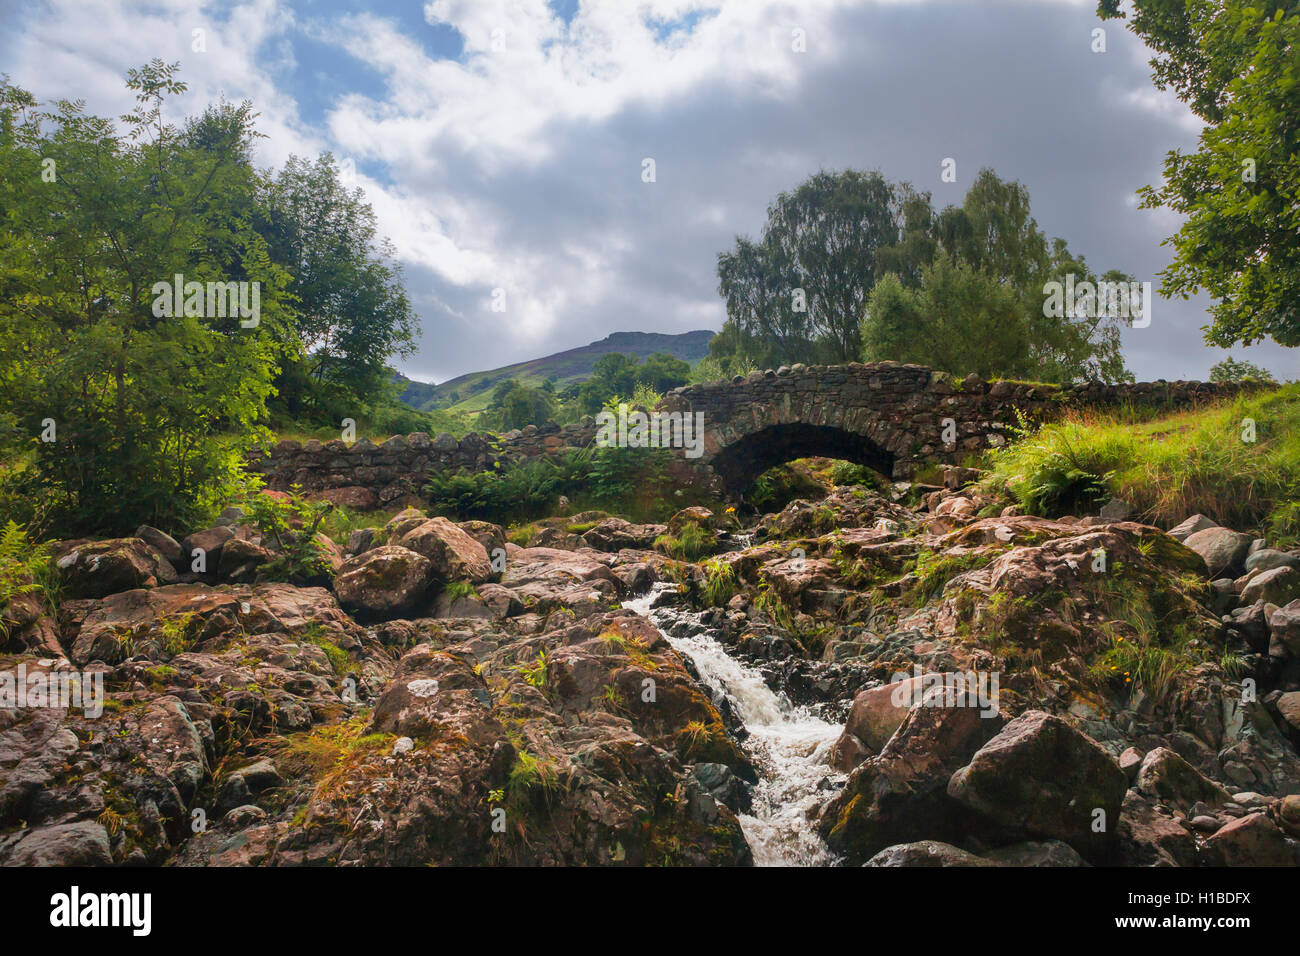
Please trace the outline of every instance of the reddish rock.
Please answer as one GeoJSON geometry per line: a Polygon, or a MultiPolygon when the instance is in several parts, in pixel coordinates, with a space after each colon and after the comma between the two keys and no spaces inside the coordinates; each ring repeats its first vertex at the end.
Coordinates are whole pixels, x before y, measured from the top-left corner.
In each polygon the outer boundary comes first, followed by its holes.
{"type": "Polygon", "coordinates": [[[436,517],[427,520],[403,534],[396,542],[399,546],[423,555],[430,562],[430,574],[441,581],[467,580],[475,584],[490,580],[493,574],[487,552],[483,546],[463,530],[445,518],[436,517]]]}

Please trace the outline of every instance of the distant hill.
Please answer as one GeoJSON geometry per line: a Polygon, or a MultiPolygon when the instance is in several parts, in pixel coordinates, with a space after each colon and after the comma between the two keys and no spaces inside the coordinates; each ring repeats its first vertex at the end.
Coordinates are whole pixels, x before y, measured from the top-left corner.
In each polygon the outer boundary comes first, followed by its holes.
{"type": "Polygon", "coordinates": [[[460,412],[481,411],[490,400],[493,387],[502,380],[513,378],[524,384],[539,386],[547,377],[553,377],[557,386],[584,381],[591,376],[595,361],[604,355],[612,353],[633,354],[642,360],[657,352],[667,353],[692,365],[708,355],[708,344],[715,333],[708,329],[677,334],[634,332],[616,332],[597,342],[510,366],[462,375],[437,385],[412,380],[396,372],[397,381],[406,387],[399,397],[405,403],[419,409],[441,407],[460,412]]]}

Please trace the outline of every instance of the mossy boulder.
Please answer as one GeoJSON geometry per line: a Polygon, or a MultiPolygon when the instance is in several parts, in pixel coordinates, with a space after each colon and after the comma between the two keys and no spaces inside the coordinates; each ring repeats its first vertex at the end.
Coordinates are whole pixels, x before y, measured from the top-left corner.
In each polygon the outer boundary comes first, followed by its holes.
{"type": "Polygon", "coordinates": [[[383,619],[406,616],[422,604],[428,590],[432,567],[428,558],[404,547],[386,545],[349,559],[341,566],[334,582],[334,592],[343,606],[369,617],[383,619]]]}

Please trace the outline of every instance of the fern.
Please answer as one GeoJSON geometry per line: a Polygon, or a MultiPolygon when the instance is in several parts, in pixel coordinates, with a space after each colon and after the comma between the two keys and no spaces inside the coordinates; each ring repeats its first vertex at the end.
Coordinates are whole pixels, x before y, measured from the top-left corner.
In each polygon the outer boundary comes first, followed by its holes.
{"type": "Polygon", "coordinates": [[[0,531],[0,641],[7,640],[12,623],[4,614],[14,599],[25,594],[47,594],[47,588],[43,582],[49,567],[49,544],[36,544],[29,539],[26,528],[10,520],[0,531]]]}

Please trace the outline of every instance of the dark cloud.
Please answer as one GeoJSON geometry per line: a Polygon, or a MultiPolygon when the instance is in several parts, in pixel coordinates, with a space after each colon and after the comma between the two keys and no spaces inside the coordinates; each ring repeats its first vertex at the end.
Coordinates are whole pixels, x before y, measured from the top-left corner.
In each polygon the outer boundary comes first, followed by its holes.
{"type": "MultiPolygon", "coordinates": [[[[719,324],[724,317],[713,271],[716,254],[730,246],[735,233],[756,233],[769,200],[819,168],[873,168],[932,192],[937,205],[959,201],[978,168],[987,166],[1028,186],[1038,224],[1051,236],[1061,236],[1096,269],[1118,268],[1155,283],[1170,254],[1160,241],[1176,227],[1170,217],[1136,208],[1134,193],[1139,186],[1157,181],[1166,150],[1194,147],[1196,135],[1180,106],[1154,94],[1141,46],[1115,22],[1107,23],[1107,53],[1091,53],[1091,30],[1100,25],[1091,8],[1003,1],[857,8],[836,15],[829,37],[810,33],[796,94],[778,95],[732,83],[724,72],[669,103],[623,110],[605,122],[553,124],[542,138],[553,152],[548,160],[526,169],[509,168],[487,181],[470,164],[442,170],[443,183],[460,181],[501,220],[499,234],[513,254],[542,257],[552,266],[529,295],[563,294],[569,300],[544,336],[528,336],[509,318],[486,311],[487,289],[458,289],[421,273],[412,284],[470,319],[426,314],[423,346],[410,371],[440,378],[585,343],[615,330],[680,331],[719,324]],[[596,246],[607,259],[596,275],[586,271],[570,250],[596,246]],[[656,158],[658,182],[644,185],[638,178],[642,155],[656,158]],[[958,184],[940,183],[940,161],[957,159],[958,184]],[[594,301],[582,301],[584,285],[600,291],[594,301]]],[[[1151,327],[1125,334],[1127,360],[1139,378],[1203,377],[1224,352],[1204,348],[1200,337],[1207,301],[1158,301],[1151,327]]],[[[1274,345],[1238,351],[1282,375],[1295,375],[1294,353],[1274,345]]]]}

